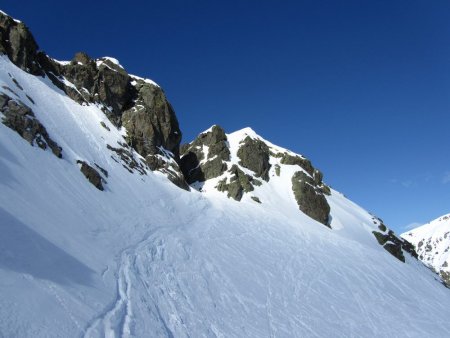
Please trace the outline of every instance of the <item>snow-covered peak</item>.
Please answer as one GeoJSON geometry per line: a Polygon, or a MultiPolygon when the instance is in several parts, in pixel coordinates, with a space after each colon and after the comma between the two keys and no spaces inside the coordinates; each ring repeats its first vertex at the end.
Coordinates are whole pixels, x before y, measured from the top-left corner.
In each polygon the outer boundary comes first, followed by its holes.
{"type": "Polygon", "coordinates": [[[446,214],[428,223],[402,234],[401,237],[402,237],[414,245],[420,259],[428,266],[435,270],[443,279],[447,285],[450,285],[450,214],[446,214]]]}
{"type": "Polygon", "coordinates": [[[261,138],[253,129],[249,127],[246,127],[231,133],[227,135],[232,138],[243,139],[248,136],[252,138],[261,138]]]}

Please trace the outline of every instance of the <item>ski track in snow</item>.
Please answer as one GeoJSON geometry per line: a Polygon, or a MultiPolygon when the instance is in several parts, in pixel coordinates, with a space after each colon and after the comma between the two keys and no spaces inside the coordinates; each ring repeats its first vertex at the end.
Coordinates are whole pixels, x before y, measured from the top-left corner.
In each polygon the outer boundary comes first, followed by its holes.
{"type": "Polygon", "coordinates": [[[99,336],[103,336],[109,338],[127,338],[132,337],[133,316],[131,294],[132,285],[130,276],[133,272],[131,268],[135,265],[135,261],[141,251],[149,247],[153,247],[153,235],[159,230],[154,228],[142,241],[131,247],[126,249],[121,253],[118,266],[118,270],[116,274],[117,296],[110,309],[99,315],[85,330],[84,338],[89,338],[99,336]]]}
{"type": "MultiPolygon", "coordinates": [[[[133,328],[132,279],[135,281],[139,280],[145,287],[147,295],[151,295],[152,290],[148,284],[148,278],[142,278],[140,270],[136,263],[139,258],[146,255],[149,251],[151,253],[152,261],[156,259],[164,260],[164,243],[163,238],[168,236],[168,229],[163,226],[155,227],[145,235],[143,240],[123,250],[120,256],[116,276],[117,293],[115,301],[103,312],[84,330],[84,338],[102,337],[111,338],[128,338],[133,337],[133,328]]],[[[167,337],[173,337],[173,334],[166,324],[155,301],[152,305],[157,309],[153,314],[156,318],[163,326],[167,337]]],[[[175,214],[173,206],[169,205],[163,205],[170,213],[175,214]]],[[[190,219],[187,220],[186,224],[191,224],[197,216],[192,215],[190,219]]],[[[179,225],[174,227],[170,227],[170,231],[174,231],[184,225],[179,225]]],[[[102,273],[102,278],[109,269],[108,266],[102,273]]]]}
{"type": "MultiPolygon", "coordinates": [[[[247,195],[239,202],[228,200],[224,194],[214,190],[215,181],[206,182],[203,193],[182,191],[171,184],[162,174],[150,172],[144,176],[133,175],[112,159],[106,144],[115,145],[123,140],[123,133],[112,125],[98,107],[78,105],[45,79],[32,76],[15,67],[4,57],[0,57],[0,92],[3,85],[13,88],[24,103],[28,94],[36,103],[31,107],[51,136],[63,149],[63,159],[56,159],[51,152],[32,147],[13,131],[0,123],[0,225],[4,231],[0,240],[0,337],[106,337],[110,338],[153,337],[422,337],[449,337],[450,295],[430,271],[408,256],[405,265],[392,257],[379,245],[371,232],[377,229],[368,213],[335,191],[327,198],[331,208],[332,230],[324,227],[300,212],[292,196],[291,176],[299,167],[280,164],[281,174],[278,178],[272,171],[270,182],[254,189],[254,194],[261,198],[262,204],[257,206],[247,195]],[[87,182],[75,162],[79,159],[98,164],[109,171],[107,190],[100,192],[87,182]],[[23,91],[16,90],[8,72],[24,87],[23,91]],[[110,132],[100,125],[100,120],[109,125],[110,132]]],[[[234,161],[240,140],[248,134],[260,138],[248,128],[229,135],[234,161]]]]}

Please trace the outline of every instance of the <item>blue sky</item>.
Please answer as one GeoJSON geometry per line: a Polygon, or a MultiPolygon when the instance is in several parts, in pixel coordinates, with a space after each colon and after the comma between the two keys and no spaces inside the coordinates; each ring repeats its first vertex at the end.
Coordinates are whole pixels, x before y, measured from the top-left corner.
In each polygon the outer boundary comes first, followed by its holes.
{"type": "Polygon", "coordinates": [[[32,30],[41,48],[57,59],[71,59],[75,51],[84,51],[93,57],[110,56],[117,57],[129,72],[151,78],[161,84],[177,113],[186,143],[212,124],[220,124],[229,132],[248,126],[275,143],[303,154],[322,170],[328,183],[365,208],[381,217],[387,225],[399,232],[412,223],[424,223],[450,211],[450,1],[444,1],[225,1],[84,1],[70,2],[41,0],[37,2],[6,1],[1,9],[25,22],[32,30]]]}

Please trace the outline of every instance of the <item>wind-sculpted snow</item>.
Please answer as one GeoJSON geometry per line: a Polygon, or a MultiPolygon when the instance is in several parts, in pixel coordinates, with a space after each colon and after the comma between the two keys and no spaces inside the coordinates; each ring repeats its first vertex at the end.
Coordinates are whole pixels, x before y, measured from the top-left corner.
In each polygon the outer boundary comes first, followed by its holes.
{"type": "MultiPolygon", "coordinates": [[[[8,72],[20,83],[22,90],[16,89],[17,99],[26,102],[26,94],[34,99],[33,112],[63,151],[63,159],[33,146],[0,122],[0,336],[9,337],[446,337],[450,331],[450,293],[425,266],[407,254],[403,263],[391,256],[375,240],[372,231],[377,229],[371,215],[334,190],[326,197],[330,207],[331,230],[298,211],[289,180],[296,169],[282,168],[280,175],[271,172],[270,183],[254,190],[263,202],[259,204],[245,197],[238,203],[206,185],[203,193],[178,189],[162,173],[149,171],[144,175],[126,169],[107,145],[115,147],[123,141],[124,130],[119,130],[108,121],[99,107],[78,105],[47,80],[27,74],[2,57],[0,61],[0,86],[13,87],[8,72]],[[77,159],[99,166],[109,173],[103,192],[88,182],[78,168],[77,159]]],[[[131,148],[130,153],[137,161],[141,158],[131,148]]]]}

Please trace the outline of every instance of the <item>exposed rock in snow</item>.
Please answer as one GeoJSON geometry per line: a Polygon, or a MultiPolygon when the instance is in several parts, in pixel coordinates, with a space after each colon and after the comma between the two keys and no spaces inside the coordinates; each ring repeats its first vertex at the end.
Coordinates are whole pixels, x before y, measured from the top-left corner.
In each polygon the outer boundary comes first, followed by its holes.
{"type": "MultiPolygon", "coordinates": [[[[216,126],[201,134],[197,140],[183,148],[182,168],[193,189],[189,189],[178,166],[178,147],[181,136],[176,118],[161,89],[150,81],[128,75],[117,62],[109,58],[94,60],[80,53],[69,63],[57,62],[37,50],[34,61],[28,57],[35,52],[19,42],[14,53],[5,37],[18,23],[0,13],[1,54],[0,59],[0,100],[2,120],[19,119],[12,126],[0,125],[0,336],[11,337],[314,337],[446,337],[450,329],[450,293],[429,269],[413,257],[414,253],[375,217],[325,184],[321,173],[304,157],[272,144],[248,128],[229,134],[216,126]],[[40,130],[41,140],[50,143],[44,136],[43,129],[64,152],[62,160],[23,141],[21,137],[34,128],[40,130]],[[300,206],[321,205],[312,211],[300,212],[293,177],[310,187],[307,197],[300,195],[300,206]],[[90,184],[104,188],[101,193],[90,184]]],[[[32,132],[28,142],[38,142],[38,133],[32,132]]]]}
{"type": "Polygon", "coordinates": [[[102,191],[104,190],[103,185],[103,180],[101,176],[96,169],[95,169],[89,165],[85,162],[78,159],[77,163],[80,164],[80,170],[83,174],[88,180],[88,181],[98,189],[102,191]]]}
{"type": "MultiPolygon", "coordinates": [[[[1,122],[5,125],[18,133],[18,134],[32,145],[36,145],[43,150],[50,148],[54,155],[61,159],[62,155],[62,148],[50,138],[45,127],[40,123],[31,109],[20,101],[13,99],[7,95],[0,93],[0,111],[2,114],[1,122]]],[[[5,89],[9,87],[4,87],[5,89]]]]}
{"type": "Polygon", "coordinates": [[[259,194],[267,184],[275,189],[281,184],[276,180],[271,182],[271,177],[280,177],[281,173],[290,173],[289,184],[284,177],[283,185],[290,184],[292,191],[288,196],[296,200],[300,210],[317,221],[328,226],[330,208],[324,195],[330,195],[330,189],[322,181],[323,176],[321,172],[313,167],[310,161],[301,156],[280,147],[276,146],[265,140],[250,128],[246,128],[229,135],[225,134],[222,128],[216,125],[199,135],[194,141],[182,147],[180,164],[187,181],[193,187],[205,192],[212,188],[226,193],[228,197],[240,201],[246,193],[257,194],[249,198],[261,202],[266,198],[259,194]]]}
{"type": "Polygon", "coordinates": [[[124,126],[126,130],[126,141],[144,158],[148,157],[149,163],[155,162],[155,156],[159,156],[159,161],[164,163],[157,166],[157,170],[164,168],[163,172],[167,174],[170,180],[179,186],[188,189],[177,162],[179,158],[179,146],[182,136],[175,113],[161,88],[152,81],[129,75],[115,58],[105,57],[95,60],[91,58],[85,53],[76,53],[71,62],[58,62],[40,51],[31,33],[26,26],[3,13],[0,13],[0,53],[4,53],[17,66],[23,70],[35,75],[43,76],[50,79],[52,83],[81,105],[95,104],[100,107],[105,114],[116,127],[124,126]]]}
{"type": "Polygon", "coordinates": [[[317,221],[325,225],[329,226],[329,216],[330,208],[324,195],[320,188],[316,186],[314,179],[304,172],[298,170],[292,177],[292,187],[296,201],[301,211],[317,221]]]}

